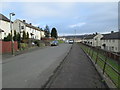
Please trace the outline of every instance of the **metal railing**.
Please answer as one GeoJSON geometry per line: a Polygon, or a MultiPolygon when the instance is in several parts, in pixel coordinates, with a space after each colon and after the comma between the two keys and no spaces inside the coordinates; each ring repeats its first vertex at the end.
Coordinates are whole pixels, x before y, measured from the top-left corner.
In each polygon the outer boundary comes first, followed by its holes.
{"type": "Polygon", "coordinates": [[[120,68],[119,65],[120,67],[119,59],[120,61],[120,56],[118,55],[116,56],[118,59],[114,61],[118,63],[118,68],[117,69],[112,65],[109,63],[108,62],[108,61],[110,58],[108,55],[109,52],[107,52],[98,48],[86,45],[82,43],[80,44],[85,48],[83,50],[87,53],[88,53],[89,56],[93,59],[94,56],[94,63],[97,64],[98,64],[98,60],[99,62],[102,61],[103,63],[101,66],[103,74],[106,73],[111,80],[116,86],[118,88],[120,88],[120,68]],[[114,74],[112,71],[112,74],[116,75],[117,73],[117,78],[119,79],[117,83],[112,77],[111,79],[111,75],[106,72],[110,72],[108,71],[106,71],[106,66],[110,68],[109,69],[111,68],[114,72],[114,74]]]}

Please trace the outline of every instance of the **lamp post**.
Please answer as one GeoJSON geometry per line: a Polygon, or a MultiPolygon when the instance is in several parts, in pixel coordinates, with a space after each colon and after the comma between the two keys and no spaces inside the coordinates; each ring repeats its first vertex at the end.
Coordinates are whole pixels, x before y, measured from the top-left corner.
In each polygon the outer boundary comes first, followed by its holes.
{"type": "Polygon", "coordinates": [[[9,13],[10,19],[10,25],[11,33],[12,45],[11,47],[12,51],[12,55],[14,55],[14,45],[13,42],[14,44],[13,38],[13,34],[12,25],[11,16],[15,16],[15,14],[13,13],[9,13]]]}

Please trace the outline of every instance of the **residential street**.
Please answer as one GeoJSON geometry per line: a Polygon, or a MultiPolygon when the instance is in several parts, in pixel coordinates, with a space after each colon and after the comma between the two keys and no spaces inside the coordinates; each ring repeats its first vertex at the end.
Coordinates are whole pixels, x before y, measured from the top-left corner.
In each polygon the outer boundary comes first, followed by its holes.
{"type": "Polygon", "coordinates": [[[108,89],[113,88],[120,88],[120,69],[119,65],[120,57],[120,27],[119,29],[120,24],[118,19],[120,8],[120,3],[116,0],[107,0],[107,2],[103,2],[102,0],[94,1],[96,0],[87,0],[83,4],[82,0],[71,0],[63,1],[59,0],[55,2],[51,2],[48,0],[44,0],[40,3],[39,0],[33,0],[29,2],[20,2],[6,2],[2,1],[4,2],[0,2],[0,6],[2,10],[0,13],[0,81],[0,88],[7,89],[11,88],[30,89],[35,89],[68,88],[104,88],[108,89]]]}
{"type": "Polygon", "coordinates": [[[13,57],[9,59],[8,59],[6,63],[3,63],[2,67],[3,83],[3,88],[40,88],[48,79],[53,73],[52,73],[54,70],[64,58],[66,56],[70,49],[72,45],[68,44],[60,44],[59,46],[49,47],[42,49],[41,49],[20,55],[13,57]]]}
{"type": "Polygon", "coordinates": [[[106,87],[102,81],[98,73],[95,69],[95,68],[92,64],[90,60],[82,50],[83,49],[81,49],[79,44],[74,44],[73,47],[61,66],[56,72],[56,73],[52,78],[48,84],[47,83],[46,88],[106,88],[106,87]]]}

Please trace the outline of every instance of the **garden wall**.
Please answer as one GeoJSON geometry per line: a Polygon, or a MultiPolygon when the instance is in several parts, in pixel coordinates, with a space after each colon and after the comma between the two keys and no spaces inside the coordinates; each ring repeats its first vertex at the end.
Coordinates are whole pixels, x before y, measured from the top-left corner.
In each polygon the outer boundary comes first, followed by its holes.
{"type": "MultiPolygon", "coordinates": [[[[12,48],[12,42],[10,41],[0,41],[0,53],[5,53],[12,52],[11,46],[12,48]]],[[[15,40],[14,42],[14,51],[17,51],[18,49],[18,44],[15,40]]]]}

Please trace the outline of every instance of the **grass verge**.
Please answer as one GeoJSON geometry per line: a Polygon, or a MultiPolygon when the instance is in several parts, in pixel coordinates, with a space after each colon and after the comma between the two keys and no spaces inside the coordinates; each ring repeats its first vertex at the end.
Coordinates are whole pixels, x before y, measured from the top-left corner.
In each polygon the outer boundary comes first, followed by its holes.
{"type": "MultiPolygon", "coordinates": [[[[105,72],[112,81],[116,86],[116,87],[120,87],[120,84],[118,80],[119,80],[120,76],[120,75],[117,74],[110,66],[106,64],[105,71],[105,72]]],[[[91,55],[91,57],[94,61],[95,63],[96,61],[97,55],[97,51],[90,49],[88,49],[90,48],[84,45],[80,44],[80,46],[90,57],[91,55]]],[[[98,53],[98,57],[96,65],[97,63],[102,70],[103,68],[105,63],[104,62],[106,58],[107,57],[102,54],[104,53],[98,53]]],[[[108,63],[114,68],[118,71],[119,71],[120,66],[117,61],[114,60],[110,58],[109,59],[108,57],[106,62],[108,63]]]]}

